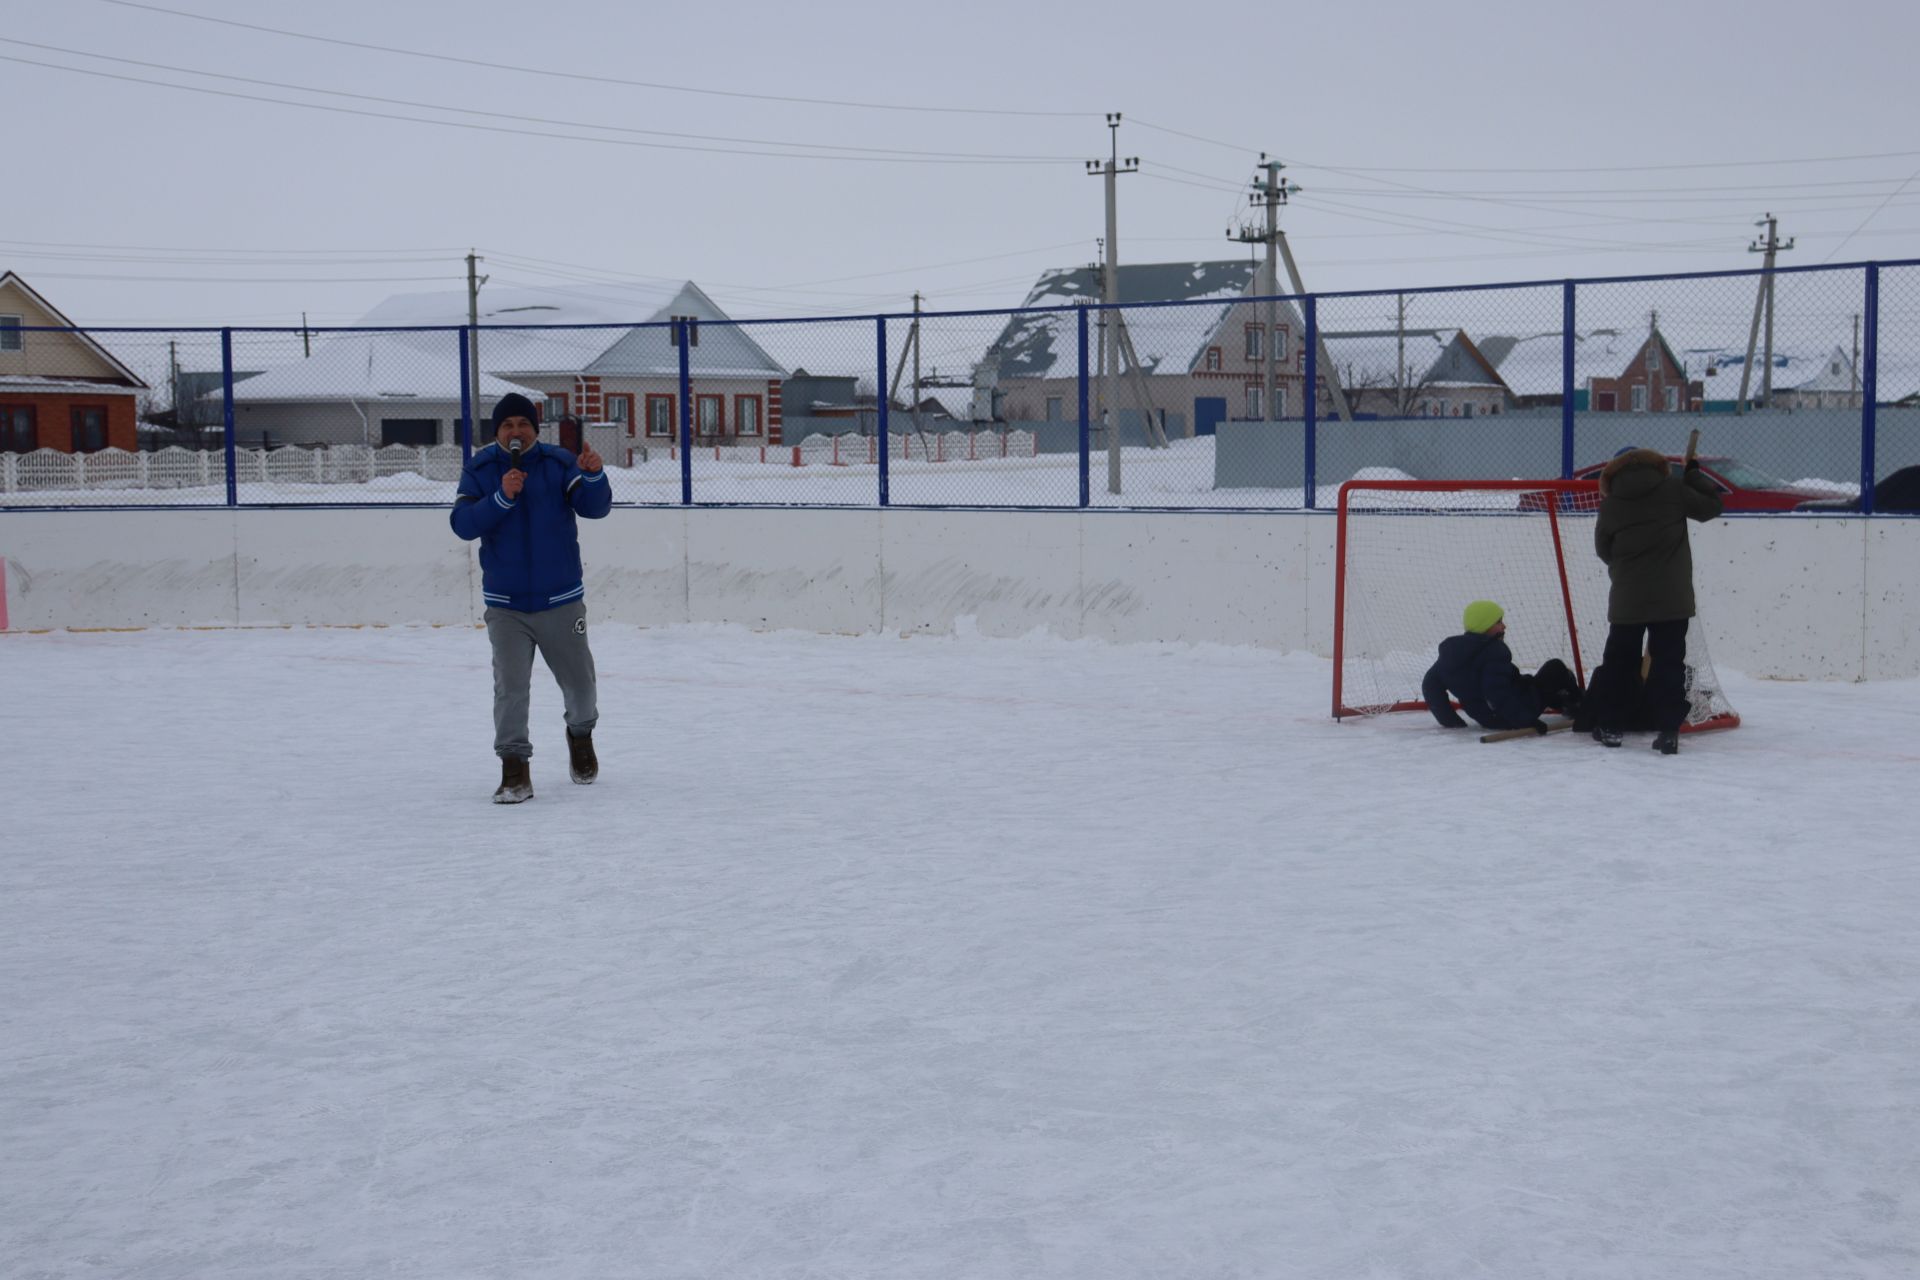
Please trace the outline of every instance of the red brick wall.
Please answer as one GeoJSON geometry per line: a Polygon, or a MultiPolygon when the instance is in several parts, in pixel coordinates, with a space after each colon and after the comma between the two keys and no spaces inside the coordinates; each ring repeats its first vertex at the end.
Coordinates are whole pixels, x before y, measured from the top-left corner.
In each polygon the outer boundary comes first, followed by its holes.
{"type": "Polygon", "coordinates": [[[0,389],[0,406],[28,405],[34,407],[39,447],[72,453],[72,410],[77,406],[101,407],[106,410],[107,446],[132,452],[138,449],[136,397],[120,387],[102,388],[101,392],[62,393],[0,389]]]}

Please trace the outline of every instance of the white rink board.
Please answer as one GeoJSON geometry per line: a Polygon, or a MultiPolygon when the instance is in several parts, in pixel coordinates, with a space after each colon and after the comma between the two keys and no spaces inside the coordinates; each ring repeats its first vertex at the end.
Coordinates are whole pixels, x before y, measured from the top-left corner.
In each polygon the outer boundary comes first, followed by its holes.
{"type": "MultiPolygon", "coordinates": [[[[1046,634],[1122,642],[1220,642],[1331,655],[1335,522],[1330,513],[1237,514],[623,508],[582,528],[590,602],[597,617],[649,626],[708,621],[829,633],[1046,634]]],[[[10,630],[202,625],[474,623],[481,615],[475,548],[452,537],[444,510],[281,510],[0,513],[10,630]]],[[[1920,592],[1909,567],[1920,560],[1920,520],[1800,517],[1725,520],[1694,528],[1695,577],[1716,663],[1725,669],[1784,679],[1887,679],[1920,676],[1920,592]]]]}

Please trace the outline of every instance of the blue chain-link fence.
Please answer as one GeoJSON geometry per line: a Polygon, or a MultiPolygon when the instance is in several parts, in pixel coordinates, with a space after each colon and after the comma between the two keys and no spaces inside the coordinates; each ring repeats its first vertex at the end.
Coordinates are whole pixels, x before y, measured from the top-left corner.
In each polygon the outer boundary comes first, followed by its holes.
{"type": "Polygon", "coordinates": [[[773,320],[658,315],[628,324],[322,329],[70,329],[0,326],[0,508],[436,504],[450,500],[465,458],[491,444],[490,407],[512,391],[541,406],[543,441],[603,457],[618,504],[1289,510],[1327,506],[1349,478],[1524,479],[1584,475],[1629,445],[1680,453],[1698,428],[1707,469],[1729,492],[1729,510],[1909,512],[1920,500],[1920,261],[1267,298],[1232,290],[1205,300],[773,320]]]}

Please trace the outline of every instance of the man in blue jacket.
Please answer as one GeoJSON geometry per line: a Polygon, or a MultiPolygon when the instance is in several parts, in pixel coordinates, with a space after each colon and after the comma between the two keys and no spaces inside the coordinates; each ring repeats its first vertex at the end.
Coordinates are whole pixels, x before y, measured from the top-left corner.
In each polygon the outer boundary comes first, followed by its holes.
{"type": "Polygon", "coordinates": [[[1497,603],[1482,600],[1469,603],[1463,614],[1464,633],[1446,638],[1439,646],[1438,659],[1423,678],[1422,696],[1433,716],[1445,728],[1467,727],[1451,703],[1457,698],[1463,710],[1483,727],[1494,730],[1532,727],[1540,735],[1549,731],[1540,714],[1549,707],[1572,713],[1581,701],[1581,688],[1573,672],[1558,658],[1549,660],[1531,677],[1518,671],[1505,640],[1504,610],[1497,603]]]}
{"type": "Polygon", "coordinates": [[[492,409],[495,443],[474,454],[463,470],[449,523],[462,540],[479,539],[486,623],[493,656],[495,749],[502,762],[502,780],[492,799],[497,803],[515,804],[532,798],[528,720],[532,663],[538,649],[562,690],[572,781],[586,785],[597,778],[597,760],[590,737],[597,718],[595,669],[587,640],[583,572],[575,517],[603,518],[611,508],[611,493],[600,455],[584,443],[579,456],[538,441],[538,410],[527,397],[512,392],[492,409]]]}

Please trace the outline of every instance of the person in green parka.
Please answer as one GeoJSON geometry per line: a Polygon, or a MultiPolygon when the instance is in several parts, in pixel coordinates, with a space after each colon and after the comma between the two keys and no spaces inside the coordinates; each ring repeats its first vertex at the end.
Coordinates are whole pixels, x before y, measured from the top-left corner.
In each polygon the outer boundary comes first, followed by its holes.
{"type": "Polygon", "coordinates": [[[1602,664],[1588,698],[1595,704],[1595,739],[1612,748],[1621,745],[1628,716],[1639,695],[1643,645],[1648,658],[1644,702],[1652,711],[1657,729],[1653,749],[1669,755],[1678,751],[1678,732],[1688,713],[1685,666],[1687,629],[1696,609],[1687,520],[1702,522],[1718,517],[1724,508],[1719,492],[1691,456],[1678,476],[1667,458],[1657,451],[1637,448],[1623,451],[1605,466],[1599,482],[1601,501],[1595,529],[1595,551],[1608,568],[1611,584],[1608,609],[1609,630],[1602,664]]]}

